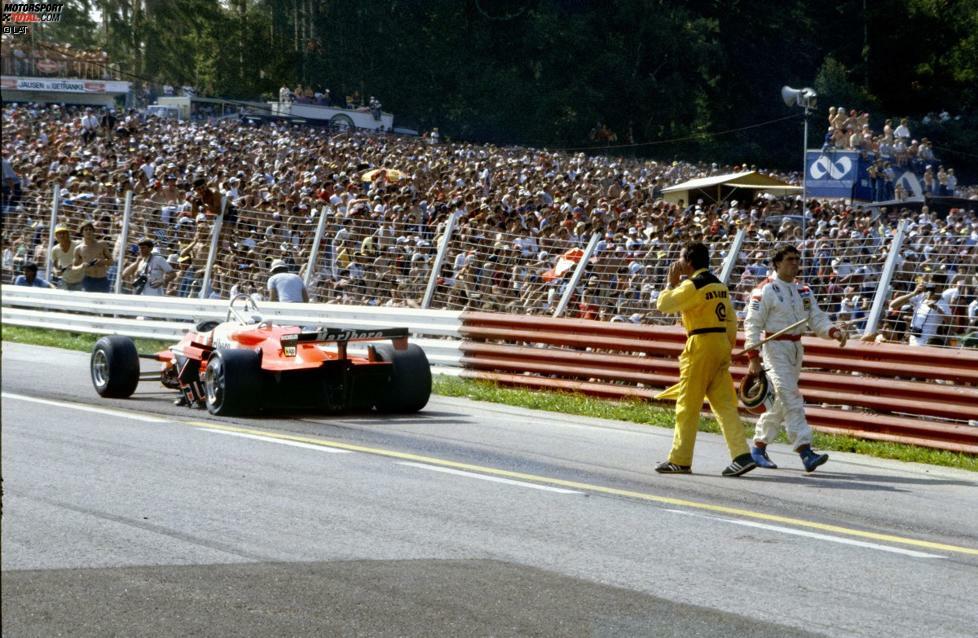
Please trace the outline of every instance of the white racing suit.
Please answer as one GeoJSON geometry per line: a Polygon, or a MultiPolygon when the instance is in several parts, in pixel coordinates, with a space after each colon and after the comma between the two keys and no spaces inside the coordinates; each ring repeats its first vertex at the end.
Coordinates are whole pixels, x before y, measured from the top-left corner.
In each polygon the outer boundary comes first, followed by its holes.
{"type": "MultiPolygon", "coordinates": [[[[775,333],[803,319],[807,322],[762,346],[763,363],[768,377],[775,390],[775,401],[772,409],[762,414],[756,425],[755,440],[768,443],[774,440],[783,424],[789,442],[794,450],[812,443],[812,432],[805,418],[803,397],[798,387],[804,351],[801,339],[807,324],[819,337],[828,338],[837,330],[826,313],[819,308],[809,287],[798,283],[790,283],[773,276],[762,281],[752,292],[745,321],[746,343],[748,347],[759,342],[768,335],[775,333]]],[[[759,354],[754,350],[748,352],[748,358],[754,358],[759,354]]]]}

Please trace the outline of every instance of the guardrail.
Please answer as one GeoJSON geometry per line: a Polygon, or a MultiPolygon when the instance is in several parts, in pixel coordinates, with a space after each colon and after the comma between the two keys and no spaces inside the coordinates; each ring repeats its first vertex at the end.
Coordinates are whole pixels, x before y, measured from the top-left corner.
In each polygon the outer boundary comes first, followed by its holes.
{"type": "MultiPolygon", "coordinates": [[[[850,342],[843,350],[824,340],[804,338],[806,350],[801,386],[807,402],[806,415],[815,430],[869,439],[900,442],[978,455],[978,428],[967,425],[978,420],[978,352],[850,342]]],[[[592,321],[513,316],[487,313],[462,313],[462,376],[533,388],[580,392],[601,397],[651,400],[658,391],[677,382],[679,374],[678,358],[686,338],[681,326],[647,326],[592,321]]],[[[731,372],[737,382],[746,374],[746,360],[734,362],[731,372]]]]}
{"type": "MultiPolygon", "coordinates": [[[[10,285],[2,287],[2,320],[4,324],[103,334],[123,334],[134,337],[161,339],[179,339],[197,320],[225,320],[228,301],[61,291],[10,285]]],[[[450,311],[428,311],[400,308],[354,306],[327,304],[298,304],[265,302],[260,305],[263,317],[277,322],[302,325],[327,323],[343,327],[406,327],[436,368],[458,369],[459,364],[459,313],[450,311]]]]}
{"type": "MultiPolygon", "coordinates": [[[[678,358],[686,339],[679,326],[655,326],[498,314],[322,304],[262,303],[264,317],[284,323],[307,324],[330,323],[351,328],[406,326],[438,371],[529,388],[580,392],[601,397],[651,400],[658,391],[675,383],[679,374],[678,358]]],[[[806,416],[816,431],[911,444],[978,455],[978,428],[968,425],[978,421],[978,352],[924,347],[853,343],[842,349],[824,340],[805,338],[806,356],[801,385],[807,401],[806,416]]],[[[178,339],[196,320],[225,318],[227,301],[72,292],[3,285],[3,323],[89,333],[117,334],[162,339],[178,339]]],[[[736,361],[731,371],[737,382],[746,372],[746,361],[736,361]]]]}

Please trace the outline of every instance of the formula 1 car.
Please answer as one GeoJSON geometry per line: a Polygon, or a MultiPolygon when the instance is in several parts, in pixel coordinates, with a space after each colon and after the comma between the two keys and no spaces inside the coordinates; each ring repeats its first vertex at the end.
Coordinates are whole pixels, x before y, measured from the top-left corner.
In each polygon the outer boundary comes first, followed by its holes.
{"type": "Polygon", "coordinates": [[[125,399],[133,394],[140,380],[156,380],[182,394],[179,403],[206,408],[214,415],[242,416],[255,413],[264,408],[313,408],[332,412],[375,409],[389,413],[414,413],[424,408],[430,396],[432,380],[430,366],[423,350],[415,344],[408,344],[407,328],[358,330],[345,328],[284,326],[263,319],[254,300],[243,294],[230,301],[225,322],[208,321],[200,323],[171,348],[154,354],[139,354],[131,337],[103,336],[94,346],[90,364],[91,378],[100,397],[125,399]],[[368,344],[365,356],[348,356],[348,343],[389,339],[392,343],[368,344]],[[153,359],[162,363],[159,373],[140,373],[140,358],[153,359]]]}

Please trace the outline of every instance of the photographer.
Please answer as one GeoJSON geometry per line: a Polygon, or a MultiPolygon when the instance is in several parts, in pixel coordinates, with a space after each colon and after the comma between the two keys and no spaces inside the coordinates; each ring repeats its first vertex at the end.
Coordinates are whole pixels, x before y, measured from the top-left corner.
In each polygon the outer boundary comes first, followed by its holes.
{"type": "Polygon", "coordinates": [[[913,346],[934,345],[940,345],[938,336],[940,328],[947,320],[951,313],[948,303],[942,296],[943,289],[946,282],[946,275],[938,273],[932,276],[930,280],[922,279],[913,290],[892,300],[889,305],[889,310],[899,310],[903,304],[909,302],[913,308],[913,313],[910,325],[910,333],[909,344],[913,346]]]}
{"type": "Polygon", "coordinates": [[[138,242],[139,258],[135,262],[124,269],[122,274],[123,280],[132,282],[133,294],[151,296],[163,296],[166,285],[175,277],[176,273],[168,261],[159,254],[152,252],[154,245],[153,239],[143,238],[138,242]]]}

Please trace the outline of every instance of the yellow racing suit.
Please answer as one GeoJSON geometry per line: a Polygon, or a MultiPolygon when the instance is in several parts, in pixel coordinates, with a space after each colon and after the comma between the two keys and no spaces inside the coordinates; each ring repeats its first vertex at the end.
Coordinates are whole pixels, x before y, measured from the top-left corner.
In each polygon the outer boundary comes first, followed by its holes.
{"type": "Polygon", "coordinates": [[[680,382],[660,394],[655,398],[676,398],[676,413],[673,445],[669,457],[669,462],[685,466],[691,466],[701,407],[705,396],[719,423],[732,459],[748,452],[743,428],[738,415],[736,394],[729,369],[732,349],[736,339],[737,321],[730,301],[728,287],[706,269],[700,269],[673,289],[664,290],[657,299],[657,310],[666,313],[681,313],[682,322],[688,336],[680,360],[680,382]]]}

